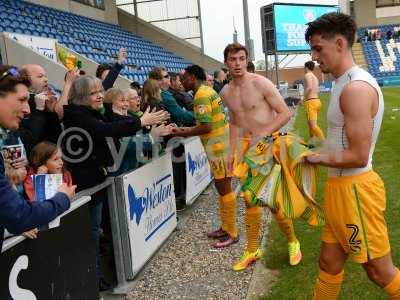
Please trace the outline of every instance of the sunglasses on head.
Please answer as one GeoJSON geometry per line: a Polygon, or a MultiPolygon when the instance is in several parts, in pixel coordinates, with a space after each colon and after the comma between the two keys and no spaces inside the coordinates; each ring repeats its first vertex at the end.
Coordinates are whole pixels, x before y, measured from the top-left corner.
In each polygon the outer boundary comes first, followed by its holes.
{"type": "Polygon", "coordinates": [[[7,76],[18,77],[20,74],[17,68],[11,68],[9,69],[0,75],[0,81],[6,78],[7,76]]]}

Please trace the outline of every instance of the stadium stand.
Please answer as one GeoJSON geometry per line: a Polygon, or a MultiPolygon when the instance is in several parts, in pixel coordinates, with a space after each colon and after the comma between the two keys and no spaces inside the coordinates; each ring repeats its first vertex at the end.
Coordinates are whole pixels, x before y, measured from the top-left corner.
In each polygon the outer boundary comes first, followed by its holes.
{"type": "Polygon", "coordinates": [[[363,49],[364,54],[368,67],[369,72],[379,81],[382,81],[389,78],[400,78],[400,34],[396,34],[394,33],[400,30],[400,25],[391,24],[391,25],[370,26],[368,27],[359,28],[358,32],[363,49]],[[378,39],[374,36],[378,30],[380,31],[378,39]],[[388,36],[387,31],[393,33],[388,36]],[[366,34],[369,32],[371,33],[370,37],[366,34]]]}
{"type": "Polygon", "coordinates": [[[10,32],[56,39],[59,43],[98,63],[111,63],[117,57],[118,49],[123,47],[128,49],[128,55],[127,64],[119,74],[142,84],[147,78],[148,72],[155,66],[164,65],[169,71],[178,72],[188,66],[190,62],[134,34],[127,31],[116,25],[103,22],[67,12],[18,0],[0,0],[0,31],[10,32]]]}

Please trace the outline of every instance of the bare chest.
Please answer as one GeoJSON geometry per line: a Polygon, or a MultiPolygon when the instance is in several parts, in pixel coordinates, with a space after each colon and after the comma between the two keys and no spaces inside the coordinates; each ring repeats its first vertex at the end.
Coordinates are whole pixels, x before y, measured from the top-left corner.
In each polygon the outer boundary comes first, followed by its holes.
{"type": "Polygon", "coordinates": [[[251,85],[245,85],[238,87],[231,87],[226,94],[226,102],[228,107],[230,111],[239,113],[243,111],[256,110],[259,106],[263,104],[263,95],[258,91],[251,85]]]}

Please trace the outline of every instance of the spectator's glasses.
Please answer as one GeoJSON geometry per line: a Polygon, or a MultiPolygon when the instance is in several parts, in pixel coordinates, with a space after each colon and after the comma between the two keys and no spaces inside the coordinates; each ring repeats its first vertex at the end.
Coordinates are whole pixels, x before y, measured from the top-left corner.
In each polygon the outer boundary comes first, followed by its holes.
{"type": "Polygon", "coordinates": [[[17,68],[11,68],[9,69],[0,75],[0,81],[4,79],[8,76],[16,77],[20,76],[20,74],[17,68]]]}

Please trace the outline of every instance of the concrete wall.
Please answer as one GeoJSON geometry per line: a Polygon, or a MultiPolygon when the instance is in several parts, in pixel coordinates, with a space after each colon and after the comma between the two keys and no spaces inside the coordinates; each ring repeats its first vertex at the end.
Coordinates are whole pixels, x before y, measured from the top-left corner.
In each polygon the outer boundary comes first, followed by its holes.
{"type": "Polygon", "coordinates": [[[105,10],[94,8],[74,1],[68,0],[56,0],[58,1],[50,0],[26,0],[29,2],[57,9],[66,11],[80,15],[109,23],[118,24],[118,14],[115,2],[116,1],[108,0],[105,1],[105,10]]]}
{"type": "Polygon", "coordinates": [[[370,26],[388,24],[400,24],[400,6],[396,6],[376,8],[376,4],[375,0],[354,0],[355,12],[355,18],[358,26],[370,26]]]}
{"type": "Polygon", "coordinates": [[[376,13],[376,0],[355,0],[354,3],[355,19],[358,26],[362,26],[375,25],[377,24],[376,13]]]}
{"type": "Polygon", "coordinates": [[[212,72],[222,67],[222,63],[208,56],[201,54],[200,49],[185,41],[145,21],[135,17],[122,9],[118,9],[118,13],[119,25],[125,29],[138,35],[190,61],[201,66],[210,72],[212,72]]]}
{"type": "Polygon", "coordinates": [[[393,6],[389,7],[385,7],[377,8],[376,11],[376,16],[377,18],[396,17],[399,24],[400,20],[400,6],[393,6]]]}
{"type": "Polygon", "coordinates": [[[377,8],[376,12],[377,22],[379,24],[400,24],[400,6],[395,6],[391,7],[387,7],[377,8]]]}
{"type": "Polygon", "coordinates": [[[381,18],[377,19],[377,23],[378,25],[391,24],[400,24],[400,17],[389,17],[385,18],[381,18]]]}
{"type": "Polygon", "coordinates": [[[350,5],[349,0],[338,0],[338,4],[340,7],[340,11],[346,14],[350,14],[350,5]]]}

